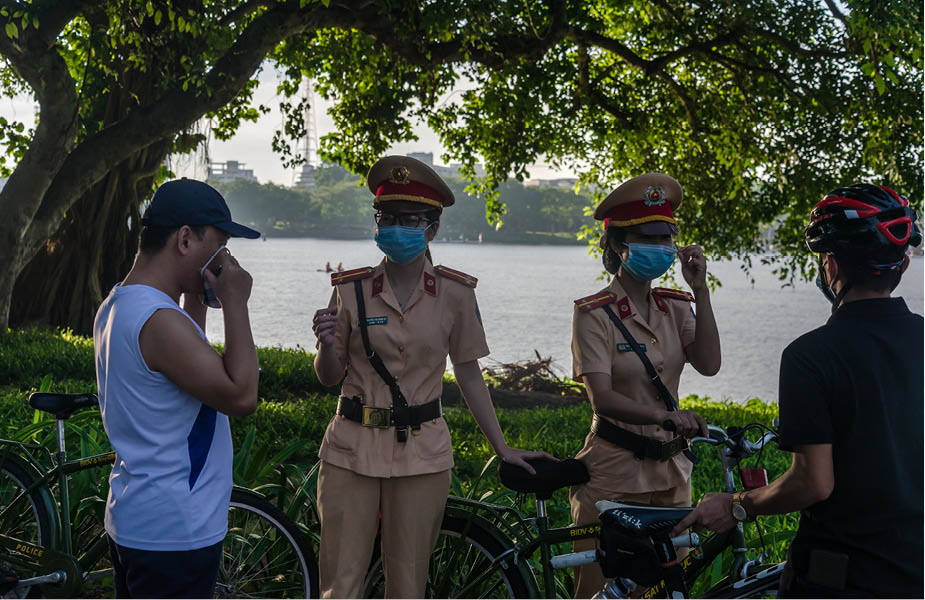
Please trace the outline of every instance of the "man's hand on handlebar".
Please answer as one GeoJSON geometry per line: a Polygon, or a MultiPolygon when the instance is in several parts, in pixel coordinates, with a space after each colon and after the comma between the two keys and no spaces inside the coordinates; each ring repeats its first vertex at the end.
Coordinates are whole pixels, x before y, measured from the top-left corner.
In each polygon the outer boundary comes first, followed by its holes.
{"type": "Polygon", "coordinates": [[[704,419],[699,416],[696,412],[688,410],[683,410],[669,411],[662,408],[658,414],[656,422],[662,425],[665,429],[676,431],[679,435],[689,439],[699,435],[705,437],[709,437],[708,426],[704,419]]]}

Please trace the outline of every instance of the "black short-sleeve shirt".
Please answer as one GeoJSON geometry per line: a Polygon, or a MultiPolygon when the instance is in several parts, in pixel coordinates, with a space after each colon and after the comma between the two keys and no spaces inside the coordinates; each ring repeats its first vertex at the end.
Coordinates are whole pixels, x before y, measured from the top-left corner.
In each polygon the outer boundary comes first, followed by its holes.
{"type": "Polygon", "coordinates": [[[806,572],[811,550],[817,548],[849,554],[848,587],[875,595],[923,597],[923,346],[923,318],[909,311],[902,297],[854,301],[843,305],[823,326],[798,338],[786,348],[781,359],[779,404],[781,448],[792,450],[799,445],[832,444],[835,482],[832,496],[803,510],[798,534],[791,547],[791,559],[797,573],[806,572]]]}

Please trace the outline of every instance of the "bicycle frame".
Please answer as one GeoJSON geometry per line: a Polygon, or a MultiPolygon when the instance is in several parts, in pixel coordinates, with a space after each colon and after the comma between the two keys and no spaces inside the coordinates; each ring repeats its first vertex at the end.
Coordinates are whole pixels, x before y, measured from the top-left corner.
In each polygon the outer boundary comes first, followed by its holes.
{"type": "MultiPolygon", "coordinates": [[[[531,557],[539,550],[543,585],[546,597],[553,597],[555,590],[554,569],[551,563],[553,545],[598,537],[601,527],[600,522],[559,528],[550,528],[546,508],[546,501],[537,499],[537,517],[526,520],[521,513],[513,508],[454,497],[449,497],[448,510],[453,506],[455,515],[479,520],[484,528],[486,520],[476,516],[473,511],[485,511],[490,514],[495,536],[508,549],[495,559],[496,564],[510,557],[515,563],[522,558],[531,557]],[[536,535],[527,524],[531,520],[536,526],[536,535]],[[515,520],[516,526],[510,524],[511,519],[515,520]]],[[[726,533],[708,536],[699,546],[693,548],[681,562],[685,584],[690,587],[703,572],[728,548],[732,548],[732,565],[726,576],[716,587],[743,579],[747,576],[748,559],[743,524],[738,522],[735,527],[726,533]]],[[[730,448],[723,448],[720,454],[726,493],[736,492],[732,454],[730,448]]],[[[664,580],[642,592],[641,598],[654,598],[665,592],[666,584],[664,580]]],[[[532,568],[528,566],[523,571],[534,596],[539,598],[539,586],[532,568]]]]}
{"type": "Polygon", "coordinates": [[[108,452],[68,462],[66,458],[63,421],[58,419],[58,451],[54,453],[45,448],[8,440],[0,440],[0,458],[0,465],[7,461],[16,462],[34,477],[33,483],[12,500],[8,506],[0,508],[0,522],[21,499],[38,489],[49,513],[50,539],[48,547],[38,545],[0,533],[0,547],[8,548],[15,553],[4,558],[19,567],[47,574],[30,580],[34,585],[65,582],[66,590],[77,590],[83,582],[107,575],[109,570],[94,572],[89,571],[109,550],[107,536],[103,532],[79,558],[73,556],[68,477],[73,473],[97,467],[115,460],[116,452],[108,452]],[[50,470],[45,468],[32,452],[40,450],[46,452],[54,466],[50,470]],[[56,502],[50,490],[54,480],[58,481],[60,502],[56,502]]]}

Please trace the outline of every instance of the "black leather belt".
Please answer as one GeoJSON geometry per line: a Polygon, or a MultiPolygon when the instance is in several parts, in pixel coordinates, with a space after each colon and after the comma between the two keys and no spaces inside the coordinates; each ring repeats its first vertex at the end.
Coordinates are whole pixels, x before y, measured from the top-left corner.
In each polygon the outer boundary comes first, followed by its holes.
{"type": "Polygon", "coordinates": [[[616,446],[630,450],[637,460],[650,459],[661,461],[666,461],[689,448],[687,440],[679,436],[667,441],[663,441],[637,434],[609,422],[601,417],[597,417],[592,424],[591,430],[595,435],[616,446]]]}
{"type": "Polygon", "coordinates": [[[421,405],[412,405],[401,407],[382,408],[365,405],[360,397],[349,397],[341,396],[338,401],[337,414],[352,421],[357,422],[365,427],[388,428],[395,426],[407,428],[412,427],[412,433],[419,431],[422,423],[431,420],[439,419],[443,416],[441,402],[439,398],[421,405]]]}

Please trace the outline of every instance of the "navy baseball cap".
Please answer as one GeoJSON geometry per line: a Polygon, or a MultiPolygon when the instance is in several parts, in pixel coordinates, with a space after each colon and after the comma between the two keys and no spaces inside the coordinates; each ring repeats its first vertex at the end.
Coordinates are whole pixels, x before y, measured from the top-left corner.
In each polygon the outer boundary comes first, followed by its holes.
{"type": "Polygon", "coordinates": [[[183,178],[164,183],[156,191],[142,218],[142,225],[153,227],[172,227],[209,225],[225,231],[232,237],[239,237],[254,239],[260,237],[260,232],[232,221],[231,213],[224,199],[216,189],[201,181],[183,178]]]}

